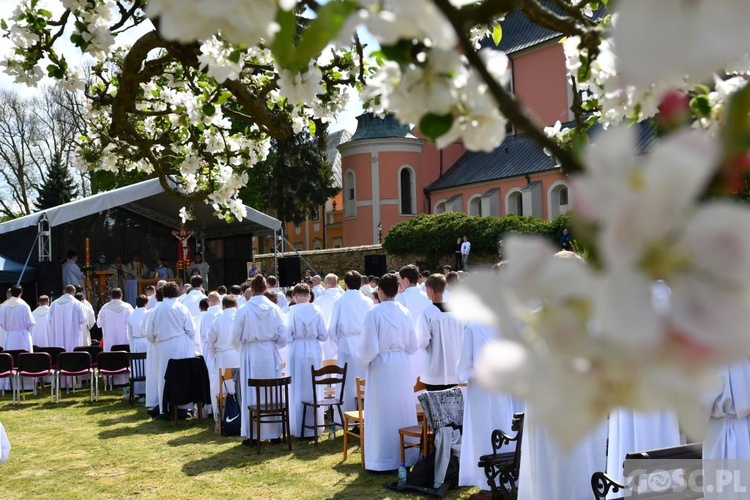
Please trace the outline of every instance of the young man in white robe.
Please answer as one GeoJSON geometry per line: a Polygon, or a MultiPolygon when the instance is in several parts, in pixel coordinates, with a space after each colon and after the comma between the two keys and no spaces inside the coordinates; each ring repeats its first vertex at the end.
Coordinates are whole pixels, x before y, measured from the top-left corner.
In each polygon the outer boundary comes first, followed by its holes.
{"type": "MultiPolygon", "coordinates": [[[[237,310],[236,298],[232,295],[225,295],[220,306],[222,310],[216,315],[208,313],[202,321],[202,328],[211,319],[206,335],[204,346],[206,353],[204,357],[208,366],[210,366],[209,375],[211,383],[211,398],[212,404],[218,399],[220,381],[219,372],[225,368],[240,368],[240,353],[232,343],[232,333],[237,310]]],[[[234,389],[234,383],[229,381],[227,387],[230,391],[234,389]]],[[[216,420],[219,412],[213,412],[216,420]]]]}
{"type": "MultiPolygon", "coordinates": [[[[268,287],[264,277],[260,275],[253,278],[250,288],[253,297],[236,313],[232,336],[232,345],[240,351],[240,379],[244,383],[240,389],[242,396],[241,427],[241,435],[249,438],[249,416],[248,405],[255,405],[255,395],[246,384],[249,378],[278,378],[281,373],[281,361],[278,349],[286,345],[285,326],[281,310],[264,295],[268,287]]],[[[281,434],[280,424],[262,424],[260,439],[278,439],[281,434]]],[[[247,439],[242,444],[253,444],[247,439]]]]}
{"type": "Polygon", "coordinates": [[[32,353],[32,336],[31,332],[36,322],[27,303],[22,299],[23,289],[20,285],[16,284],[11,287],[11,298],[4,302],[0,310],[0,326],[6,333],[4,350],[9,350],[22,349],[32,353]]]}
{"type": "Polygon", "coordinates": [[[361,338],[365,316],[374,306],[372,300],[360,292],[361,276],[357,271],[350,271],[345,274],[344,279],[346,290],[342,296],[335,304],[329,328],[329,336],[337,346],[338,356],[338,365],[342,367],[346,364],[347,368],[344,397],[343,411],[352,411],[357,409],[356,398],[356,378],[365,378],[366,370],[357,357],[357,351],[361,338]]]}
{"type": "Polygon", "coordinates": [[[51,343],[50,318],[49,314],[50,308],[49,303],[50,301],[48,295],[43,295],[38,298],[38,306],[31,312],[35,319],[36,323],[32,330],[32,344],[40,347],[49,347],[54,345],[51,343]]]}
{"type": "Polygon", "coordinates": [[[67,285],[62,296],[52,302],[50,309],[50,321],[51,341],[53,346],[62,347],[67,351],[73,351],[75,347],[83,345],[81,333],[81,329],[87,323],[82,304],[74,298],[75,290],[75,285],[67,285]]]}
{"type": "Polygon", "coordinates": [[[112,346],[116,345],[129,344],[127,328],[128,323],[128,319],[133,312],[132,306],[122,300],[123,293],[120,288],[113,288],[110,293],[110,300],[101,307],[96,323],[102,330],[102,346],[105,351],[111,351],[112,346]]]}
{"type": "MultiPolygon", "coordinates": [[[[327,329],[329,327],[335,304],[342,296],[338,282],[339,279],[337,275],[331,273],[326,275],[323,281],[326,290],[320,295],[315,294],[314,304],[319,307],[325,324],[327,329]]],[[[324,359],[331,359],[336,357],[337,353],[337,349],[335,343],[330,339],[323,344],[324,359]]]]}
{"type": "Polygon", "coordinates": [[[96,323],[96,316],[92,305],[86,299],[82,292],[78,291],[73,297],[81,303],[85,319],[85,323],[80,327],[81,345],[85,346],[92,345],[90,331],[96,323]]]}
{"type": "Polygon", "coordinates": [[[421,374],[421,381],[424,382],[428,391],[434,391],[450,389],[458,384],[458,378],[456,372],[456,366],[461,349],[463,333],[466,323],[447,310],[443,300],[443,292],[445,288],[445,277],[441,274],[432,274],[425,280],[427,295],[432,304],[424,309],[416,327],[419,347],[427,353],[424,369],[421,374]]]}
{"type": "Polygon", "coordinates": [[[170,282],[163,288],[164,300],[146,318],[145,334],[147,338],[156,343],[154,353],[157,363],[157,388],[161,415],[166,417],[166,409],[163,404],[164,380],[169,360],[189,358],[194,357],[193,338],[195,333],[191,316],[187,308],[176,300],[179,294],[179,287],[175,282],[170,282]]]}
{"type": "MultiPolygon", "coordinates": [[[[208,365],[209,360],[208,351],[206,344],[208,333],[215,319],[221,314],[223,309],[222,302],[218,293],[214,291],[209,293],[207,297],[207,309],[200,317],[200,321],[196,323],[196,332],[200,334],[201,352],[208,365]]],[[[211,369],[211,366],[206,366],[210,369],[211,369]]]]}
{"type": "MultiPolygon", "coordinates": [[[[398,429],[417,424],[410,357],[418,348],[413,321],[407,309],[393,300],[398,292],[398,277],[394,274],[386,274],[380,280],[378,292],[381,303],[366,314],[357,357],[366,368],[366,385],[364,435],[365,469],[377,471],[397,470],[401,462],[398,429]]],[[[416,454],[408,453],[407,466],[417,460],[416,454]]]]}
{"type": "MultiPolygon", "coordinates": [[[[146,306],[149,300],[145,295],[141,295],[136,298],[136,307],[132,314],[128,317],[126,326],[127,338],[131,353],[148,353],[149,343],[145,336],[144,323],[144,316],[147,311],[146,306]]],[[[134,385],[134,395],[146,395],[146,382],[136,382],[134,385]]],[[[148,364],[148,355],[146,362],[148,364]]],[[[146,376],[148,379],[148,372],[146,376]]]]}
{"type": "MultiPolygon", "coordinates": [[[[491,327],[474,323],[469,323],[463,333],[462,346],[456,368],[458,381],[467,383],[466,394],[464,401],[464,418],[459,469],[459,486],[473,486],[485,490],[489,487],[484,472],[477,464],[480,456],[492,453],[491,434],[496,429],[502,429],[510,436],[514,435],[511,428],[514,411],[522,411],[522,407],[517,407],[510,395],[497,392],[490,392],[481,387],[476,378],[476,364],[485,345],[500,337],[491,327]]],[[[515,447],[503,447],[502,452],[514,451],[515,447]]]]}
{"type": "MultiPolygon", "coordinates": [[[[328,333],[320,310],[317,305],[310,303],[310,287],[303,283],[295,286],[293,291],[295,306],[291,308],[287,320],[287,329],[285,333],[289,351],[287,367],[287,373],[292,376],[290,390],[290,428],[293,435],[299,437],[303,436],[302,425],[303,401],[313,401],[313,391],[310,367],[320,368],[322,364],[322,353],[321,342],[325,342],[328,338],[328,333]]],[[[307,412],[305,424],[312,426],[314,422],[314,416],[311,409],[307,412]]],[[[318,412],[318,424],[324,424],[322,407],[318,412]]],[[[305,434],[310,437],[314,434],[309,428],[305,434]]],[[[319,391],[318,398],[322,399],[323,395],[319,391]]]]}
{"type": "Polygon", "coordinates": [[[167,282],[165,281],[160,281],[155,289],[154,297],[154,304],[151,308],[147,305],[141,325],[145,337],[148,342],[146,366],[146,406],[153,417],[158,416],[160,412],[158,389],[158,361],[156,355],[156,342],[146,335],[146,326],[149,321],[152,314],[161,306],[163,299],[163,288],[167,282]]]}
{"type": "Polygon", "coordinates": [[[268,290],[276,292],[278,295],[278,307],[282,309],[287,305],[287,301],[284,290],[278,287],[278,281],[276,277],[270,274],[267,279],[267,284],[268,290]]]}
{"type": "Polygon", "coordinates": [[[145,289],[145,294],[148,300],[147,302],[146,309],[149,310],[156,305],[157,301],[156,295],[156,287],[152,285],[148,285],[145,289]]]}
{"type": "Polygon", "coordinates": [[[207,298],[203,290],[203,278],[199,275],[195,275],[190,278],[190,291],[182,298],[182,302],[187,308],[194,319],[199,315],[200,311],[199,305],[200,301],[207,298]]]}
{"type": "MultiPolygon", "coordinates": [[[[405,266],[400,269],[398,274],[401,293],[396,296],[395,300],[406,308],[409,312],[415,327],[425,309],[432,304],[426,293],[422,292],[417,286],[419,275],[419,269],[414,265],[410,264],[405,266]]],[[[416,380],[416,377],[422,374],[426,365],[427,356],[425,350],[419,350],[411,356],[412,371],[412,375],[411,379],[416,380]]]]}
{"type": "Polygon", "coordinates": [[[321,297],[325,291],[325,287],[322,284],[322,280],[321,276],[316,274],[312,278],[312,286],[311,290],[314,295],[316,299],[321,297]]]}

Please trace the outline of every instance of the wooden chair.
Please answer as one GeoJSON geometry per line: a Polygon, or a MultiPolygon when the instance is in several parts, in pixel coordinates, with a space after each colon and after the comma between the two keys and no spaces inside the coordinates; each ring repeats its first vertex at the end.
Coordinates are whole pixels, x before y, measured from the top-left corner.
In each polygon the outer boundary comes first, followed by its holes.
{"type": "Polygon", "coordinates": [[[348,436],[353,436],[359,439],[360,443],[361,459],[361,464],[364,469],[365,465],[364,432],[364,422],[365,418],[363,406],[364,402],[366,380],[358,377],[357,376],[356,383],[357,410],[344,412],[344,425],[343,460],[347,460],[348,446],[348,436]],[[349,429],[350,422],[358,426],[359,432],[356,433],[349,429]]]}
{"type": "Polygon", "coordinates": [[[288,448],[291,452],[291,443],[289,423],[289,385],[291,381],[291,376],[279,378],[269,379],[248,379],[248,386],[255,391],[255,405],[248,405],[249,417],[250,440],[252,441],[254,436],[253,424],[257,425],[257,450],[260,455],[261,424],[282,423],[282,437],[288,444],[288,448]]]}
{"type": "Polygon", "coordinates": [[[518,492],[517,486],[519,475],[523,433],[524,413],[516,413],[513,418],[511,430],[517,432],[513,438],[500,429],[494,430],[491,436],[493,454],[481,455],[477,466],[484,469],[488,484],[492,493],[492,498],[513,499],[517,498],[518,492]],[[511,442],[515,442],[516,451],[499,453],[503,446],[508,446],[511,442]]]}
{"type": "Polygon", "coordinates": [[[220,436],[226,399],[226,395],[224,392],[224,384],[225,382],[233,379],[233,368],[225,368],[223,369],[219,369],[219,392],[216,396],[216,406],[218,414],[218,423],[217,432],[220,436]]]}
{"type": "Polygon", "coordinates": [[[134,353],[130,353],[130,365],[129,388],[129,403],[132,408],[134,405],[136,395],[135,392],[135,384],[138,382],[146,382],[146,376],[147,352],[138,352],[134,353]]]}
{"type": "MultiPolygon", "coordinates": [[[[409,448],[419,448],[423,457],[426,457],[429,451],[433,431],[429,427],[425,418],[421,405],[417,402],[417,410],[418,424],[399,429],[400,456],[401,462],[405,462],[405,450],[409,448]]],[[[426,390],[426,385],[422,382],[420,377],[418,377],[413,389],[416,394],[426,390]]]]}
{"type": "MultiPolygon", "coordinates": [[[[305,429],[312,428],[314,432],[315,445],[318,445],[318,408],[332,409],[336,408],[340,417],[341,425],[343,428],[344,417],[342,411],[346,374],[348,365],[345,363],[343,368],[336,365],[332,365],[324,366],[317,370],[311,364],[311,379],[313,391],[313,401],[302,401],[303,407],[302,424],[300,434],[302,438],[306,437],[304,433],[305,429]],[[305,425],[306,419],[306,413],[308,406],[312,407],[313,417],[313,426],[305,425]],[[324,399],[318,400],[318,386],[324,390],[324,399]],[[325,390],[329,388],[334,388],[334,394],[325,395],[325,390]],[[335,394],[335,389],[338,384],[339,393],[337,398],[335,394]]],[[[332,421],[332,425],[335,425],[335,421],[332,421]]],[[[323,422],[322,426],[326,426],[323,422]]]]}

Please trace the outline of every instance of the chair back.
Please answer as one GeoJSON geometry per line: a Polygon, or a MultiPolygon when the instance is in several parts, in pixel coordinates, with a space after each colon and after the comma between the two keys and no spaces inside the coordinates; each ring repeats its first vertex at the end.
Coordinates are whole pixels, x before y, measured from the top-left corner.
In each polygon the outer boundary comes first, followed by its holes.
{"type": "Polygon", "coordinates": [[[129,344],[117,344],[112,346],[111,345],[110,351],[114,352],[117,351],[121,351],[130,352],[130,348],[129,344]]]}
{"type": "Polygon", "coordinates": [[[130,379],[133,381],[146,381],[146,366],[147,352],[136,352],[134,353],[130,353],[130,368],[131,372],[130,379]]]}
{"type": "Polygon", "coordinates": [[[317,406],[318,400],[318,394],[317,387],[323,387],[324,399],[336,399],[339,404],[343,404],[345,382],[348,365],[346,362],[343,368],[336,365],[331,365],[323,366],[319,369],[315,369],[314,365],[311,365],[311,377],[313,392],[313,401],[317,406]],[[339,385],[339,393],[336,398],[336,386],[339,385]]]}
{"type": "Polygon", "coordinates": [[[79,351],[77,352],[63,352],[59,354],[57,362],[57,367],[60,372],[73,373],[79,373],[87,371],[91,369],[91,357],[89,353],[85,351],[79,351]]]}
{"type": "Polygon", "coordinates": [[[17,368],[18,366],[18,359],[19,355],[24,353],[28,353],[29,351],[21,349],[16,349],[18,350],[6,350],[2,352],[9,354],[13,359],[13,366],[17,368]]]}
{"type": "Polygon", "coordinates": [[[289,385],[291,381],[291,376],[268,379],[248,379],[248,386],[256,392],[255,406],[259,409],[259,413],[278,413],[284,411],[288,411],[289,393],[289,385]]]}
{"type": "Polygon", "coordinates": [[[89,353],[91,357],[92,361],[92,366],[96,367],[97,365],[98,354],[103,351],[102,347],[95,345],[88,346],[79,346],[74,348],[73,352],[81,351],[85,351],[89,353]]]}
{"type": "Polygon", "coordinates": [[[516,432],[516,448],[515,448],[513,465],[516,472],[520,470],[521,456],[521,450],[523,437],[525,413],[514,413],[511,430],[516,432]]]}
{"type": "Polygon", "coordinates": [[[129,353],[122,351],[118,351],[116,352],[99,352],[97,356],[97,368],[99,372],[103,374],[116,373],[121,373],[127,370],[130,366],[129,357],[129,353]]]}
{"type": "Polygon", "coordinates": [[[14,365],[13,357],[9,354],[5,352],[0,352],[0,377],[7,377],[11,375],[13,371],[14,365]]]}
{"type": "Polygon", "coordinates": [[[357,377],[355,380],[356,386],[356,395],[358,415],[360,419],[363,419],[364,405],[365,389],[366,379],[357,377]]]}
{"type": "Polygon", "coordinates": [[[41,352],[43,353],[21,353],[18,357],[18,373],[24,376],[45,375],[50,374],[52,365],[50,354],[41,352]]]}
{"type": "Polygon", "coordinates": [[[53,368],[58,368],[58,356],[66,350],[62,347],[37,347],[39,348],[34,348],[34,352],[45,352],[49,354],[51,358],[53,368]]]}
{"type": "Polygon", "coordinates": [[[338,365],[338,361],[334,358],[329,358],[322,361],[322,366],[325,366],[338,365]]]}
{"type": "Polygon", "coordinates": [[[428,390],[427,389],[427,387],[425,383],[421,381],[421,377],[418,376],[415,384],[412,390],[416,393],[424,391],[428,390]]]}

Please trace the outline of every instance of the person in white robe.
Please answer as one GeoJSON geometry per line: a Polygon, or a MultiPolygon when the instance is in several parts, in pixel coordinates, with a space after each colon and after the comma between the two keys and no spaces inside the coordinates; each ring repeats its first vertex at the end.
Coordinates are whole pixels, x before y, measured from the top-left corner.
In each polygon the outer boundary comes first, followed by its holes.
{"type": "Polygon", "coordinates": [[[146,366],[146,405],[153,417],[159,413],[159,402],[157,372],[158,374],[158,361],[156,357],[156,343],[146,335],[146,326],[150,320],[151,314],[160,306],[163,299],[163,286],[154,294],[155,304],[153,307],[149,308],[147,303],[141,326],[144,336],[148,342],[146,366]]]}
{"type": "Polygon", "coordinates": [[[336,345],[338,353],[338,365],[342,367],[347,364],[347,371],[344,392],[343,412],[356,410],[356,378],[365,378],[366,370],[357,357],[357,350],[361,337],[365,316],[374,306],[372,300],[360,292],[361,276],[357,271],[348,271],[344,277],[346,290],[342,296],[335,304],[329,328],[329,336],[336,345]]]}
{"type": "Polygon", "coordinates": [[[195,318],[199,315],[200,311],[199,305],[200,301],[207,298],[203,290],[203,278],[199,275],[195,275],[190,278],[190,291],[181,298],[182,304],[186,306],[190,313],[191,317],[195,318]]]}
{"type": "Polygon", "coordinates": [[[146,309],[148,310],[155,306],[157,302],[156,291],[156,287],[152,285],[148,285],[145,289],[145,294],[148,300],[147,302],[146,309]]]}
{"type": "MultiPolygon", "coordinates": [[[[147,311],[146,307],[148,299],[145,295],[141,295],[136,298],[136,308],[128,318],[126,327],[127,339],[131,353],[147,353],[149,348],[149,341],[145,338],[144,323],[144,316],[147,311]]],[[[146,382],[136,382],[134,385],[134,395],[146,395],[146,382]]],[[[148,353],[146,363],[148,363],[148,353]]],[[[146,374],[147,379],[149,374],[146,374]]]]}
{"type": "MultiPolygon", "coordinates": [[[[255,394],[245,385],[250,378],[279,378],[281,371],[281,360],[277,349],[286,345],[285,328],[283,316],[278,306],[272,303],[264,294],[268,288],[264,276],[258,275],[252,280],[250,289],[253,297],[236,313],[232,336],[232,345],[240,351],[240,379],[244,383],[240,389],[242,396],[241,435],[249,438],[249,416],[248,405],[255,405],[255,394]]],[[[260,439],[276,439],[280,437],[281,431],[280,424],[262,424],[260,439]]]]}
{"type": "MultiPolygon", "coordinates": [[[[464,401],[464,420],[459,468],[459,486],[472,486],[486,490],[488,486],[484,471],[476,465],[480,456],[492,453],[491,436],[494,429],[501,429],[511,436],[515,434],[510,430],[514,412],[523,410],[516,408],[512,397],[508,394],[485,391],[476,379],[476,364],[485,345],[490,342],[499,338],[498,333],[491,327],[474,323],[469,323],[463,333],[462,346],[456,368],[458,381],[467,383],[466,394],[464,401]]],[[[515,446],[502,448],[503,452],[514,451],[515,446]]]]}
{"type": "Polygon", "coordinates": [[[416,327],[419,347],[427,354],[425,365],[421,374],[421,381],[425,383],[428,391],[445,390],[458,385],[458,378],[456,372],[456,367],[462,344],[462,338],[466,323],[447,310],[443,301],[443,292],[445,288],[445,277],[441,274],[432,274],[426,280],[427,295],[432,304],[424,309],[416,327]]]}
{"type": "MultiPolygon", "coordinates": [[[[341,298],[340,288],[338,284],[339,277],[332,273],[325,276],[324,280],[325,290],[320,296],[316,294],[313,303],[320,309],[326,328],[329,327],[335,303],[341,298]]],[[[325,359],[329,359],[336,358],[337,354],[337,349],[335,344],[331,338],[323,344],[323,354],[325,359]]]]}
{"type": "Polygon", "coordinates": [[[47,295],[43,295],[38,298],[38,305],[32,312],[36,323],[32,330],[32,344],[41,347],[49,347],[54,345],[51,343],[50,318],[49,313],[50,309],[49,302],[49,298],[47,295]]]}
{"type": "Polygon", "coordinates": [[[52,345],[58,347],[62,347],[67,351],[73,351],[75,347],[83,345],[81,333],[81,329],[86,323],[86,318],[84,313],[83,306],[74,296],[75,292],[75,286],[69,284],[65,289],[65,293],[51,304],[49,313],[50,319],[50,328],[52,345]]]}
{"type": "Polygon", "coordinates": [[[163,288],[164,300],[146,318],[145,334],[147,338],[155,343],[154,356],[157,362],[156,378],[160,412],[165,415],[167,409],[164,407],[163,396],[167,366],[170,359],[181,359],[194,357],[193,340],[195,333],[191,316],[187,308],[178,302],[179,288],[175,282],[170,282],[163,288]]]}
{"type": "Polygon", "coordinates": [[[11,450],[11,445],[7,436],[5,429],[0,422],[0,463],[4,463],[9,459],[11,450]]]}
{"type": "Polygon", "coordinates": [[[207,368],[212,369],[212,367],[208,364],[209,362],[208,350],[206,345],[208,332],[217,316],[221,314],[223,309],[222,302],[218,293],[214,291],[209,293],[207,297],[207,310],[201,314],[200,321],[196,323],[196,332],[200,334],[200,343],[201,349],[200,351],[207,363],[207,368]]]}
{"type": "MultiPolygon", "coordinates": [[[[398,429],[417,424],[417,419],[414,401],[413,383],[411,379],[411,363],[409,358],[418,348],[413,321],[407,309],[393,300],[398,291],[398,277],[394,274],[387,274],[381,278],[378,291],[381,303],[366,314],[360,343],[357,354],[362,364],[366,366],[366,385],[364,435],[365,468],[369,470],[384,471],[397,469],[401,463],[398,429]]],[[[417,453],[408,453],[407,466],[415,462],[417,453]]],[[[411,449],[406,451],[415,452],[419,450],[411,449]]]]}
{"type": "Polygon", "coordinates": [[[312,278],[312,286],[311,290],[314,295],[316,299],[321,297],[325,292],[325,288],[322,284],[322,280],[321,276],[316,274],[312,278]]]}
{"type": "MultiPolygon", "coordinates": [[[[311,365],[318,369],[322,366],[322,353],[321,342],[325,342],[328,338],[328,333],[320,309],[314,304],[310,303],[310,287],[303,283],[295,285],[293,292],[296,305],[290,309],[285,335],[288,343],[289,354],[287,370],[291,376],[290,397],[290,425],[291,433],[298,437],[302,437],[302,422],[303,406],[302,401],[313,401],[313,392],[311,374],[311,365]]],[[[305,425],[314,425],[314,413],[309,410],[306,416],[305,425]]],[[[317,420],[319,424],[323,424],[323,411],[320,407],[317,420]]],[[[319,391],[317,397],[322,400],[323,394],[319,391]]],[[[312,432],[308,429],[306,435],[312,436],[312,432]]]]}
{"type": "MultiPolygon", "coordinates": [[[[204,345],[206,352],[206,364],[213,368],[208,371],[211,385],[211,402],[215,402],[220,391],[220,380],[219,371],[228,368],[240,368],[240,356],[239,352],[232,343],[232,335],[235,317],[237,312],[237,306],[235,297],[231,295],[225,295],[221,305],[222,309],[217,315],[205,315],[202,326],[205,326],[206,321],[213,318],[208,328],[204,345]]],[[[227,382],[229,391],[234,390],[234,384],[227,382]]],[[[218,418],[218,412],[214,412],[215,418],[218,418]]]]}
{"type": "Polygon", "coordinates": [[[287,301],[285,291],[278,287],[278,279],[272,275],[267,278],[267,286],[270,291],[275,291],[278,295],[278,307],[282,309],[287,305],[287,301]]]}
{"type": "Polygon", "coordinates": [[[11,287],[11,298],[5,301],[0,309],[0,325],[6,333],[4,349],[9,350],[21,349],[29,352],[33,351],[32,335],[31,331],[36,323],[35,319],[28,304],[22,299],[23,289],[20,285],[16,284],[11,287]]]}
{"type": "MultiPolygon", "coordinates": [[[[416,329],[417,323],[420,319],[425,308],[431,305],[432,303],[425,293],[416,286],[419,278],[419,269],[414,265],[410,265],[403,266],[399,271],[399,284],[402,292],[397,295],[395,300],[406,308],[409,312],[416,329]]],[[[424,372],[427,360],[427,355],[425,351],[420,349],[411,356],[412,372],[414,380],[424,372]]]]}
{"type": "Polygon", "coordinates": [[[80,345],[86,346],[91,345],[91,338],[90,331],[96,323],[96,316],[93,307],[81,292],[77,292],[74,297],[81,303],[85,319],[85,323],[80,328],[80,345]]]}
{"type": "Polygon", "coordinates": [[[104,304],[100,310],[96,323],[102,330],[102,343],[104,351],[110,351],[113,345],[118,345],[129,344],[127,328],[128,319],[133,312],[132,306],[122,300],[123,293],[120,288],[113,288],[110,293],[110,300],[104,304]]]}

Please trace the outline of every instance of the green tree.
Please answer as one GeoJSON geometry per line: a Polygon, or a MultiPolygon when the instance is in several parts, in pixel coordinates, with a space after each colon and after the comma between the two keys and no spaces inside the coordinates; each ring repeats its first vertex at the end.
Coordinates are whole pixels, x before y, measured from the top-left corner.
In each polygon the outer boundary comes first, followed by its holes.
{"type": "Polygon", "coordinates": [[[39,195],[35,203],[36,210],[42,210],[54,207],[68,202],[77,196],[76,183],[66,165],[63,164],[59,155],[56,155],[51,163],[46,176],[39,188],[39,195]]]}

